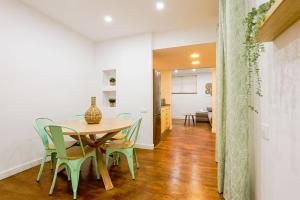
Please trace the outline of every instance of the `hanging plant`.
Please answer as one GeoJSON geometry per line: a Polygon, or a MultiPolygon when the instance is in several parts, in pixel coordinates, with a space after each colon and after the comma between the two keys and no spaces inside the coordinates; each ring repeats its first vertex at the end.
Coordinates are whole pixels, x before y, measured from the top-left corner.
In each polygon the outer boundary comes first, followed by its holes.
{"type": "MultiPolygon", "coordinates": [[[[255,92],[259,97],[263,97],[261,86],[260,67],[259,69],[258,60],[264,50],[264,46],[257,38],[259,30],[265,18],[266,14],[273,4],[274,4],[275,0],[271,0],[261,5],[257,8],[253,8],[247,15],[244,21],[246,27],[245,48],[246,46],[245,56],[247,60],[249,70],[248,77],[248,95],[250,95],[252,91],[252,87],[255,80],[256,84],[255,92]]],[[[256,112],[258,112],[253,105],[249,105],[249,108],[256,112]]]]}

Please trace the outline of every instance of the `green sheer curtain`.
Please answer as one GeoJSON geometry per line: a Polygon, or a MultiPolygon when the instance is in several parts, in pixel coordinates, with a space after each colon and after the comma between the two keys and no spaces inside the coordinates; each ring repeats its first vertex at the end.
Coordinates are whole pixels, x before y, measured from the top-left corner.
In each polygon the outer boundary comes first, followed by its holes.
{"type": "Polygon", "coordinates": [[[225,68],[225,48],[224,39],[225,35],[224,35],[223,31],[225,27],[225,6],[224,1],[219,1],[219,24],[218,28],[217,49],[217,62],[216,66],[217,82],[217,116],[216,139],[216,159],[218,163],[218,190],[220,193],[223,192],[224,186],[225,162],[225,152],[226,130],[226,125],[225,121],[226,117],[226,84],[225,77],[226,79],[225,68]]]}
{"type": "Polygon", "coordinates": [[[250,182],[248,162],[249,162],[249,151],[248,147],[250,120],[249,115],[247,88],[248,69],[246,60],[244,56],[244,48],[243,44],[245,36],[245,28],[243,20],[247,13],[248,9],[248,0],[219,0],[219,23],[217,49],[217,134],[216,157],[218,164],[218,191],[223,193],[225,200],[250,200],[250,182]]]}

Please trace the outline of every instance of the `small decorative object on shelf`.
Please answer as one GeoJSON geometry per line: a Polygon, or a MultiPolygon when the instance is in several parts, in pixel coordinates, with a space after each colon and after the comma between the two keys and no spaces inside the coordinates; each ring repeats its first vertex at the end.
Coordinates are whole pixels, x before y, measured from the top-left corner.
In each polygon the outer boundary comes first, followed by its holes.
{"type": "Polygon", "coordinates": [[[115,107],[116,99],[114,98],[109,98],[110,107],[115,107]]]}
{"type": "Polygon", "coordinates": [[[91,105],[89,109],[85,112],[85,119],[88,124],[99,124],[102,118],[102,114],[100,109],[96,106],[96,97],[91,97],[91,105]]]}
{"type": "Polygon", "coordinates": [[[115,86],[116,82],[116,79],[113,77],[111,77],[109,81],[110,81],[110,85],[113,86],[115,86]]]}

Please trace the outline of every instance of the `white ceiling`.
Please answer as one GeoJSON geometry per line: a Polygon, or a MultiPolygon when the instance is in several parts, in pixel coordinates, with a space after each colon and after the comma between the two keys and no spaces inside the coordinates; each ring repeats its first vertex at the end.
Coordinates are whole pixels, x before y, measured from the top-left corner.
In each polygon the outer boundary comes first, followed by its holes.
{"type": "Polygon", "coordinates": [[[155,6],[156,0],[19,0],[65,25],[75,31],[95,41],[100,41],[118,37],[150,32],[158,32],[177,29],[187,27],[199,26],[205,23],[206,20],[217,20],[217,0],[164,0],[165,4],[165,9],[161,11],[157,11],[155,6]],[[113,19],[113,23],[107,25],[102,18],[106,15],[111,15],[113,19]]]}

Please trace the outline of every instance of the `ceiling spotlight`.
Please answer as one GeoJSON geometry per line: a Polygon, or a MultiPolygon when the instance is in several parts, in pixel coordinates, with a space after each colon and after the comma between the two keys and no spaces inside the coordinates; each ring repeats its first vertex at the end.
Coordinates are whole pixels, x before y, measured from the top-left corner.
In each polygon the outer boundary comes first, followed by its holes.
{"type": "Polygon", "coordinates": [[[198,61],[193,61],[192,63],[193,65],[197,65],[200,64],[200,61],[196,60],[198,61]]]}
{"type": "Polygon", "coordinates": [[[196,53],[193,53],[193,55],[192,53],[190,57],[193,58],[198,58],[200,55],[196,53]]]}
{"type": "Polygon", "coordinates": [[[178,73],[178,70],[174,70],[174,73],[178,73]]]}
{"type": "Polygon", "coordinates": [[[104,20],[106,23],[111,23],[112,21],[112,17],[110,16],[106,16],[105,15],[104,20]]]}
{"type": "Polygon", "coordinates": [[[164,2],[160,1],[156,3],[156,6],[157,10],[162,10],[166,7],[165,6],[164,2]]]}
{"type": "Polygon", "coordinates": [[[192,69],[193,72],[196,72],[196,69],[192,69]]]}

